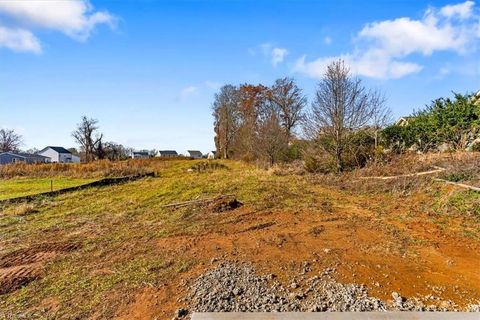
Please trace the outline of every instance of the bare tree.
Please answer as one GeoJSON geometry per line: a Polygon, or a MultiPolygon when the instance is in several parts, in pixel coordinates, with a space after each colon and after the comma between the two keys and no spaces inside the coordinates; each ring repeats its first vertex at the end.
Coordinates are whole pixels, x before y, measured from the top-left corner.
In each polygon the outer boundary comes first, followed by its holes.
{"type": "Polygon", "coordinates": [[[257,148],[260,159],[266,160],[270,166],[280,161],[284,160],[288,146],[288,136],[280,122],[277,113],[273,110],[271,110],[270,115],[260,124],[258,129],[257,148]]]}
{"type": "Polygon", "coordinates": [[[318,83],[315,98],[312,104],[312,109],[308,117],[305,133],[320,144],[324,150],[332,155],[335,161],[337,172],[343,171],[344,167],[343,157],[349,143],[349,140],[357,130],[364,129],[368,126],[373,125],[372,121],[379,110],[382,110],[384,103],[384,98],[379,92],[365,89],[360,79],[352,77],[349,69],[342,60],[338,60],[331,63],[327,68],[322,80],[318,83]]]}
{"type": "Polygon", "coordinates": [[[281,124],[285,131],[289,140],[292,136],[292,132],[295,127],[303,118],[303,110],[307,103],[307,100],[301,89],[295,83],[294,79],[290,78],[284,78],[280,79],[277,79],[272,87],[269,91],[268,98],[273,105],[274,109],[278,112],[281,124]]]}
{"type": "Polygon", "coordinates": [[[94,160],[97,149],[102,145],[103,134],[97,132],[99,128],[98,125],[98,120],[90,118],[83,116],[81,122],[77,124],[77,128],[72,134],[73,138],[77,141],[85,155],[85,161],[88,162],[94,160]]]}
{"type": "Polygon", "coordinates": [[[215,141],[217,153],[222,158],[229,158],[230,156],[232,146],[238,126],[238,89],[234,86],[230,85],[226,85],[221,88],[219,93],[215,94],[215,100],[212,107],[213,111],[213,115],[215,120],[214,125],[214,129],[216,134],[215,141]]]}
{"type": "Polygon", "coordinates": [[[0,129],[0,152],[18,151],[19,147],[23,144],[23,140],[22,136],[18,134],[12,129],[0,129]]]}

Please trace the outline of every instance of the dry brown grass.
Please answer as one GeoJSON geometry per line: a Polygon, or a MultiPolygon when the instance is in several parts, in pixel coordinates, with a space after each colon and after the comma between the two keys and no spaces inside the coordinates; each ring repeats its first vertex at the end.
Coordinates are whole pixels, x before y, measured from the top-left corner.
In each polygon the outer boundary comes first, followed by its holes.
{"type": "Polygon", "coordinates": [[[364,168],[355,171],[355,176],[361,177],[376,176],[390,176],[406,174],[431,170],[435,167],[441,167],[447,169],[447,171],[462,170],[478,170],[480,165],[480,152],[456,152],[454,153],[441,153],[413,154],[396,155],[391,157],[386,161],[373,162],[364,168]]]}
{"type": "Polygon", "coordinates": [[[14,207],[12,213],[17,216],[23,216],[31,214],[37,212],[37,211],[34,205],[29,203],[23,203],[14,207]]]}
{"type": "Polygon", "coordinates": [[[275,175],[279,176],[296,175],[303,175],[307,173],[307,172],[304,165],[301,160],[296,160],[291,163],[281,164],[276,164],[270,167],[268,170],[269,173],[275,175]]]}
{"type": "Polygon", "coordinates": [[[19,177],[28,177],[35,178],[60,176],[61,177],[84,178],[114,177],[145,173],[159,170],[167,166],[171,159],[151,158],[153,159],[133,159],[113,162],[108,160],[95,161],[90,163],[72,164],[61,164],[57,163],[43,164],[13,164],[0,166],[0,178],[5,179],[19,177]]]}
{"type": "Polygon", "coordinates": [[[480,183],[480,153],[476,152],[456,152],[458,153],[414,154],[408,154],[392,156],[388,161],[383,161],[373,162],[364,168],[345,173],[341,175],[321,175],[312,177],[312,182],[316,183],[336,186],[340,188],[357,192],[392,193],[407,195],[413,192],[430,188],[435,183],[432,178],[436,177],[445,178],[455,178],[462,179],[463,182],[475,185],[480,183]],[[445,171],[421,176],[401,176],[416,173],[429,171],[438,167],[445,168],[445,171]],[[364,179],[368,177],[391,177],[398,176],[397,178],[385,180],[371,179],[364,179]]]}

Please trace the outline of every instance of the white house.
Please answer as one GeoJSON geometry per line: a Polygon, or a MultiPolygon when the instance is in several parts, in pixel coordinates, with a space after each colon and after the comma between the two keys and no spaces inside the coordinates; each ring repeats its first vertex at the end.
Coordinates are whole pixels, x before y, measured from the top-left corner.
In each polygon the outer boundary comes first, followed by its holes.
{"type": "Polygon", "coordinates": [[[201,152],[197,150],[188,150],[185,154],[186,157],[188,157],[196,159],[201,159],[203,155],[202,152],[201,152]]]}
{"type": "Polygon", "coordinates": [[[207,159],[215,159],[216,157],[216,151],[210,151],[207,155],[207,159]]]}
{"type": "Polygon", "coordinates": [[[52,146],[48,146],[38,152],[37,154],[52,159],[49,161],[56,163],[78,163],[80,162],[80,158],[78,156],[74,155],[69,151],[66,149],[62,147],[52,146]]]}

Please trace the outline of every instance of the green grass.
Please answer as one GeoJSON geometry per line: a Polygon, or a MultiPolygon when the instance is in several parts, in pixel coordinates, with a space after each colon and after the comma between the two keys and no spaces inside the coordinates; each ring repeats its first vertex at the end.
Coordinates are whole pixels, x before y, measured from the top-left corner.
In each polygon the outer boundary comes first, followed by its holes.
{"type": "Polygon", "coordinates": [[[307,187],[293,187],[286,193],[282,191],[291,177],[278,177],[239,162],[223,162],[230,170],[219,166],[206,172],[188,172],[192,165],[193,161],[172,161],[153,178],[148,178],[124,184],[82,190],[32,202],[35,213],[27,215],[17,215],[19,203],[6,205],[0,215],[0,232],[4,249],[2,253],[13,251],[22,247],[30,247],[45,241],[73,241],[81,244],[81,248],[49,264],[44,277],[19,290],[0,297],[0,309],[16,314],[32,308],[46,317],[85,318],[97,310],[96,315],[102,318],[110,318],[120,305],[125,305],[135,291],[147,284],[156,285],[170,281],[178,274],[187,271],[198,262],[186,257],[173,257],[157,247],[156,241],[169,236],[201,234],[217,229],[219,220],[228,219],[228,215],[203,217],[197,214],[190,207],[174,210],[163,208],[165,204],[193,199],[214,197],[221,194],[236,194],[239,200],[256,209],[278,206],[283,208],[293,202],[291,198],[299,198],[305,191],[307,187]],[[55,314],[37,310],[44,300],[50,298],[59,302],[61,309],[55,314]]]}
{"type": "Polygon", "coordinates": [[[8,179],[6,180],[0,179],[0,200],[46,192],[51,191],[51,184],[53,181],[53,190],[57,190],[69,187],[76,186],[98,180],[96,179],[61,178],[35,178],[31,179],[27,178],[19,178],[17,179],[8,179]]]}
{"type": "Polygon", "coordinates": [[[468,191],[463,191],[454,193],[448,200],[446,206],[450,211],[454,210],[464,215],[473,215],[480,219],[480,193],[474,191],[470,191],[466,190],[468,191]]]}

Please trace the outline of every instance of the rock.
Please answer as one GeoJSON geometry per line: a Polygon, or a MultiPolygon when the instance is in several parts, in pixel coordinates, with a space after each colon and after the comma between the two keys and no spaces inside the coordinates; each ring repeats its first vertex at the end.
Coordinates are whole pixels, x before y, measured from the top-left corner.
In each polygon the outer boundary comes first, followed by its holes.
{"type": "Polygon", "coordinates": [[[269,274],[266,276],[268,280],[272,280],[276,278],[277,276],[274,274],[269,274]]]}
{"type": "Polygon", "coordinates": [[[236,294],[236,296],[241,294],[243,291],[243,289],[241,288],[234,288],[236,289],[232,289],[234,290],[232,291],[235,296],[236,294]]]}
{"type": "Polygon", "coordinates": [[[179,319],[183,318],[188,315],[188,310],[187,310],[183,308],[180,308],[176,310],[175,314],[175,318],[179,319]]]}
{"type": "Polygon", "coordinates": [[[394,300],[394,301],[398,301],[400,299],[401,301],[401,296],[398,294],[400,293],[394,292],[393,291],[391,295],[394,300]]]}

